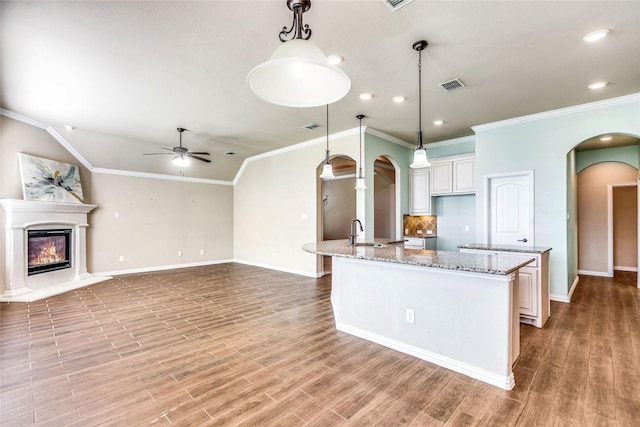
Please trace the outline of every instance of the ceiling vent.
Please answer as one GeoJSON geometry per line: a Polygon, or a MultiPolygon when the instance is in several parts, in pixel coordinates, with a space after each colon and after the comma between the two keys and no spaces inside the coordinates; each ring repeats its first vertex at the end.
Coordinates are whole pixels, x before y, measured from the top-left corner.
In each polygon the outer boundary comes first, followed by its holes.
{"type": "Polygon", "coordinates": [[[456,89],[465,87],[464,83],[460,80],[460,79],[456,78],[451,80],[440,83],[439,86],[440,86],[447,91],[451,91],[456,89]]]}
{"type": "Polygon", "coordinates": [[[303,126],[303,128],[310,130],[312,130],[321,127],[321,125],[314,123],[310,123],[308,124],[303,126]]]}
{"type": "Polygon", "coordinates": [[[412,2],[414,0],[383,0],[392,11],[395,11],[404,6],[412,2]]]}

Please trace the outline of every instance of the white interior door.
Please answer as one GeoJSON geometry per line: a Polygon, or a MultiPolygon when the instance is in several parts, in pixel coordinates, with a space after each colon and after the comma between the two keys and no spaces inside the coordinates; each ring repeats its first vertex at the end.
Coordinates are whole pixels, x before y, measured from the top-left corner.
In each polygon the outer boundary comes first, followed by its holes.
{"type": "Polygon", "coordinates": [[[487,221],[487,242],[496,245],[513,245],[534,246],[533,209],[533,171],[512,174],[488,176],[485,179],[486,198],[485,205],[487,209],[486,215],[487,221]]]}

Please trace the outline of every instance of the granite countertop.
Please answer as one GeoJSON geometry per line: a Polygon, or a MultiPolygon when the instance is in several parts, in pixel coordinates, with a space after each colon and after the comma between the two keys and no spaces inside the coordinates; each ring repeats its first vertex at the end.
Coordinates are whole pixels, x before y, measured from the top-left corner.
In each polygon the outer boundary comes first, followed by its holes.
{"type": "Polygon", "coordinates": [[[301,247],[304,251],[320,255],[335,256],[401,264],[405,264],[442,269],[464,271],[487,274],[506,275],[511,273],[535,260],[527,256],[507,255],[479,254],[406,248],[401,244],[389,244],[388,240],[378,239],[364,241],[358,243],[363,244],[381,246],[350,246],[347,239],[306,243],[301,247]]]}
{"type": "Polygon", "coordinates": [[[472,249],[494,251],[512,252],[523,253],[542,254],[551,250],[553,248],[547,247],[533,247],[529,246],[507,245],[499,245],[476,243],[469,243],[471,244],[460,245],[456,247],[463,249],[472,249]]]}

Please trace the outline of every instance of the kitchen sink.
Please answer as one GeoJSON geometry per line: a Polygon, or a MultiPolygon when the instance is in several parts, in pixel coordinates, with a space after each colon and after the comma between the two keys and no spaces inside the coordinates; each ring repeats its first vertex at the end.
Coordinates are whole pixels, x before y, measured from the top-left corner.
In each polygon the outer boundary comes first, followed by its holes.
{"type": "Polygon", "coordinates": [[[372,247],[383,248],[388,246],[385,245],[380,243],[374,242],[358,242],[353,245],[353,246],[357,246],[372,247]]]}

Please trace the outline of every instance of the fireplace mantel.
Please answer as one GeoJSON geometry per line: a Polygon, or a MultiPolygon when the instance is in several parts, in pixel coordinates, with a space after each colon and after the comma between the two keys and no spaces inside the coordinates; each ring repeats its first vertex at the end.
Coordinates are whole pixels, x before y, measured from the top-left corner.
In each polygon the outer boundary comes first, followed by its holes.
{"type": "Polygon", "coordinates": [[[87,271],[86,260],[86,228],[89,226],[87,216],[97,205],[50,202],[30,201],[11,199],[0,199],[0,205],[4,211],[4,229],[5,237],[4,272],[0,289],[0,301],[33,301],[103,281],[110,277],[95,277],[87,271]],[[27,235],[28,230],[43,228],[72,228],[72,268],[28,276],[27,235]]]}

